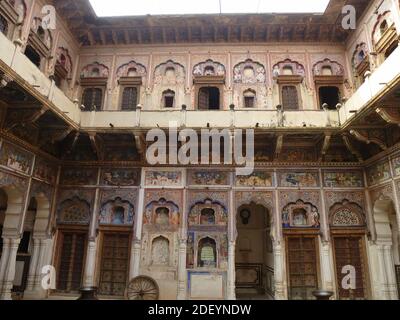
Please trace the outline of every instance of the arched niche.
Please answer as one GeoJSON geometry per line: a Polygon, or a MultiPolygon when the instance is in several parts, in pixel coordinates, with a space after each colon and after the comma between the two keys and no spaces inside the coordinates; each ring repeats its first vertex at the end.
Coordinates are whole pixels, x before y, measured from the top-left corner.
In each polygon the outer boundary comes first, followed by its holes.
{"type": "Polygon", "coordinates": [[[185,84],[185,69],[182,65],[171,60],[169,60],[157,66],[156,67],[154,73],[154,85],[168,85],[185,84]]]}
{"type": "Polygon", "coordinates": [[[350,202],[347,200],[342,201],[344,202],[334,204],[330,209],[329,214],[329,222],[330,226],[336,228],[355,227],[359,227],[364,228],[366,225],[366,220],[362,208],[358,204],[350,202]]]}
{"type": "Polygon", "coordinates": [[[98,62],[94,62],[92,63],[87,65],[82,68],[81,73],[81,78],[108,78],[109,76],[109,68],[103,64],[102,64],[98,62]]]}
{"type": "Polygon", "coordinates": [[[59,224],[63,224],[90,225],[90,205],[87,201],[83,200],[76,196],[75,197],[63,201],[59,206],[58,211],[57,221],[59,224]]]}
{"type": "Polygon", "coordinates": [[[296,61],[290,59],[286,59],[277,63],[273,66],[273,73],[274,77],[285,76],[299,76],[303,78],[305,77],[305,69],[303,65],[296,61]]]}
{"type": "Polygon", "coordinates": [[[387,11],[383,12],[377,16],[376,21],[372,30],[372,35],[373,45],[375,46],[381,39],[389,29],[389,28],[393,26],[394,22],[393,17],[391,11],[387,10],[387,11]]]}
{"type": "Polygon", "coordinates": [[[144,225],[162,226],[166,227],[169,226],[176,227],[180,224],[179,207],[173,202],[162,198],[157,201],[153,201],[148,204],[145,208],[144,221],[143,220],[144,225]]]}
{"type": "Polygon", "coordinates": [[[233,73],[233,77],[234,83],[239,84],[266,84],[266,72],[265,68],[261,63],[248,59],[246,60],[241,62],[234,66],[233,73]]]}
{"type": "Polygon", "coordinates": [[[128,200],[123,200],[119,197],[108,201],[102,204],[100,211],[99,218],[99,225],[132,225],[134,222],[134,207],[128,200]]]}
{"type": "Polygon", "coordinates": [[[217,244],[216,240],[210,237],[205,237],[201,239],[200,239],[198,243],[197,258],[197,267],[202,268],[217,268],[218,264],[218,255],[217,244]]]}
{"type": "Polygon", "coordinates": [[[189,212],[188,222],[189,226],[202,225],[210,225],[227,226],[228,219],[228,215],[226,207],[220,203],[216,201],[212,201],[211,199],[205,199],[204,201],[195,203],[190,209],[189,212]],[[206,219],[206,217],[210,217],[210,219],[206,219]]]}
{"type": "Polygon", "coordinates": [[[146,75],[147,71],[145,66],[132,60],[133,61],[131,61],[120,66],[118,68],[116,72],[117,79],[121,78],[122,77],[126,78],[137,77],[143,77],[146,75]]]}
{"type": "Polygon", "coordinates": [[[202,76],[210,77],[214,77],[216,76],[221,77],[225,77],[226,73],[226,70],[224,65],[218,62],[209,59],[204,62],[199,63],[194,66],[193,69],[193,76],[196,77],[204,77],[202,76]]]}
{"type": "Polygon", "coordinates": [[[72,72],[73,66],[72,59],[69,53],[69,50],[63,47],[58,47],[57,50],[56,55],[57,59],[56,64],[55,71],[61,78],[66,79],[70,79],[72,76],[72,72]]]}
{"type": "Polygon", "coordinates": [[[314,76],[344,76],[344,67],[339,63],[328,58],[325,59],[314,64],[313,68],[313,72],[314,76]],[[329,75],[326,70],[330,70],[331,72],[329,75]]]}
{"type": "Polygon", "coordinates": [[[317,207],[310,203],[299,200],[294,203],[290,203],[283,208],[282,217],[282,224],[284,228],[320,228],[320,216],[317,207]]]}
{"type": "Polygon", "coordinates": [[[152,256],[152,260],[151,264],[154,266],[168,266],[170,261],[170,244],[169,240],[165,237],[161,236],[156,236],[152,241],[151,252],[152,256]]]}

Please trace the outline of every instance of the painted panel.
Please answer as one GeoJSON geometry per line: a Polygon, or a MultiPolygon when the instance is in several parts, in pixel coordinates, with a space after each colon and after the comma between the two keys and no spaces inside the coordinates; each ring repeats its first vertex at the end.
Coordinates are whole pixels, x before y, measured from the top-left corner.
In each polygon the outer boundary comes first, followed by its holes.
{"type": "Polygon", "coordinates": [[[330,188],[356,187],[364,187],[363,178],[363,171],[349,171],[325,171],[323,175],[324,177],[324,186],[330,188]]]}
{"type": "Polygon", "coordinates": [[[236,186],[241,187],[270,187],[274,186],[273,172],[259,171],[254,171],[251,175],[245,176],[236,176],[236,186]]]}
{"type": "Polygon", "coordinates": [[[390,167],[388,162],[383,162],[374,165],[368,168],[367,169],[367,176],[368,184],[371,185],[375,185],[387,180],[391,178],[390,167]]]}
{"type": "Polygon", "coordinates": [[[32,154],[14,146],[8,143],[4,143],[1,149],[0,154],[0,164],[1,164],[15,170],[28,174],[32,166],[33,160],[33,156],[32,154]]]}
{"type": "Polygon", "coordinates": [[[319,185],[319,177],[318,172],[298,172],[292,171],[294,172],[280,172],[278,176],[279,184],[280,187],[318,187],[319,185]]]}

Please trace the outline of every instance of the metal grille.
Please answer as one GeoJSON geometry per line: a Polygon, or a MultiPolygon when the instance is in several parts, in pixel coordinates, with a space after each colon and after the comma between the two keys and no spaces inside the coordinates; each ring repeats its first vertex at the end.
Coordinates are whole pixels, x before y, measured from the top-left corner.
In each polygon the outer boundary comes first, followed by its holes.
{"type": "Polygon", "coordinates": [[[123,91],[121,109],[124,110],[135,110],[137,105],[137,88],[135,87],[125,87],[123,91]]]}
{"type": "Polygon", "coordinates": [[[83,93],[82,102],[84,106],[86,111],[97,111],[101,110],[102,104],[102,89],[98,88],[86,88],[83,93]]]}
{"type": "Polygon", "coordinates": [[[299,101],[297,87],[295,86],[283,86],[282,89],[282,100],[283,108],[286,110],[298,110],[299,108],[299,101]]]}

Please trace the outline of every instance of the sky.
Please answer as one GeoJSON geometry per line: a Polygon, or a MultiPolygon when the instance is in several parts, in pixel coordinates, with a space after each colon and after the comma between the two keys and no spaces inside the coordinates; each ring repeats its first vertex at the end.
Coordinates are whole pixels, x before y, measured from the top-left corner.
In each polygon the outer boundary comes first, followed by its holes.
{"type": "Polygon", "coordinates": [[[193,14],[216,14],[223,13],[227,14],[234,13],[323,13],[327,7],[330,0],[230,0],[89,0],[98,16],[127,16],[156,15],[193,14]]]}

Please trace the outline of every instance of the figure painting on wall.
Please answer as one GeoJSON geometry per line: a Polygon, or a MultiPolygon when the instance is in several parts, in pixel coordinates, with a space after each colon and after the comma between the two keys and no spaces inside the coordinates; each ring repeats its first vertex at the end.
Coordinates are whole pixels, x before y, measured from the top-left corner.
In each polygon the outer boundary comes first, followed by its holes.
{"type": "Polygon", "coordinates": [[[199,267],[212,268],[216,268],[217,262],[216,256],[217,256],[216,246],[216,242],[212,239],[207,237],[208,238],[201,239],[199,243],[198,258],[198,263],[199,267]]]}

